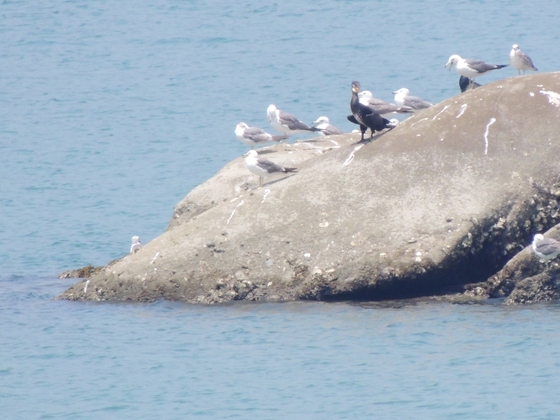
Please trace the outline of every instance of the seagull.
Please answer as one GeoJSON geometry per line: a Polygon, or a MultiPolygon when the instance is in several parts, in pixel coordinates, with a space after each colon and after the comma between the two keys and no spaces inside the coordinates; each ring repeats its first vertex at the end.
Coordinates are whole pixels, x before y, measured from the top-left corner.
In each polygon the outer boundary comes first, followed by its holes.
{"type": "Polygon", "coordinates": [[[317,120],[312,123],[319,131],[323,136],[344,134],[344,132],[330,123],[328,117],[324,116],[320,116],[317,120]]]}
{"type": "Polygon", "coordinates": [[[416,96],[412,96],[409,94],[410,90],[406,88],[402,88],[392,93],[395,95],[394,98],[396,105],[403,107],[405,106],[411,108],[415,111],[433,106],[433,104],[426,101],[416,96]]]}
{"type": "Polygon", "coordinates": [[[142,248],[142,244],[140,240],[139,236],[134,236],[133,235],[131,243],[132,242],[130,250],[130,253],[134,253],[141,249],[142,248]]]}
{"type": "Polygon", "coordinates": [[[277,142],[287,139],[289,137],[286,135],[272,135],[268,133],[262,129],[257,127],[252,127],[248,126],[245,122],[241,122],[236,125],[235,132],[236,137],[243,143],[250,146],[252,150],[255,145],[260,145],[276,141],[277,142]]]}
{"type": "Polygon", "coordinates": [[[378,114],[382,115],[391,115],[408,113],[412,113],[414,110],[408,106],[400,107],[394,104],[386,102],[381,99],[374,97],[371,91],[365,90],[358,93],[359,101],[363,104],[372,107],[378,114]]]}
{"type": "Polygon", "coordinates": [[[560,254],[560,242],[554,239],[550,238],[546,238],[541,234],[535,234],[532,244],[532,250],[541,260],[548,261],[553,259],[560,254]]]}
{"type": "Polygon", "coordinates": [[[263,181],[263,176],[279,172],[286,173],[292,172],[296,172],[298,170],[295,168],[289,168],[281,166],[267,159],[260,157],[255,150],[250,150],[246,155],[246,159],[245,159],[247,167],[252,173],[259,176],[259,186],[262,187],[263,181]]]}
{"type": "Polygon", "coordinates": [[[445,67],[449,67],[449,71],[454,65],[456,70],[459,74],[471,79],[471,83],[474,83],[475,78],[488,72],[496,69],[500,69],[506,67],[507,65],[488,64],[480,60],[468,59],[464,59],[457,55],[451,55],[448,61],[445,65],[445,67]]]}
{"type": "Polygon", "coordinates": [[[314,132],[318,130],[309,126],[298,119],[294,116],[279,109],[274,105],[272,104],[267,107],[267,113],[269,121],[272,127],[278,131],[288,136],[295,133],[314,132]]]}
{"type": "Polygon", "coordinates": [[[481,86],[479,83],[474,82],[470,79],[467,77],[461,75],[459,81],[459,87],[460,85],[461,92],[465,92],[467,90],[477,88],[481,86]]]}
{"type": "Polygon", "coordinates": [[[365,105],[359,101],[358,93],[361,91],[361,84],[355,80],[351,85],[352,96],[350,104],[352,114],[346,118],[351,122],[360,125],[361,137],[360,143],[365,142],[364,135],[368,128],[371,130],[371,137],[366,141],[371,141],[373,138],[374,131],[381,131],[385,129],[391,129],[396,126],[390,121],[384,118],[369,105],[365,105]]]}
{"type": "Polygon", "coordinates": [[[526,70],[539,71],[534,65],[530,57],[523,52],[520,48],[518,44],[514,44],[510,53],[510,62],[513,67],[518,70],[518,74],[521,74],[522,70],[524,75],[526,70]]]}

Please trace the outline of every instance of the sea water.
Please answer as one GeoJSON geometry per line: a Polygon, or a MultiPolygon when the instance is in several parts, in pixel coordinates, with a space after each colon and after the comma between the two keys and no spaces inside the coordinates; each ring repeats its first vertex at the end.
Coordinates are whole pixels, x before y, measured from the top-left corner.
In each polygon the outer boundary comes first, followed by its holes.
{"type": "MultiPolygon", "coordinates": [[[[351,81],[357,80],[381,99],[392,100],[392,92],[402,87],[434,103],[458,94],[458,75],[443,68],[451,53],[506,65],[511,44],[518,43],[542,72],[559,70],[560,11],[553,1],[395,1],[234,2],[171,0],[138,2],[110,0],[88,1],[7,0],[0,2],[0,326],[0,413],[3,418],[470,418],[556,418],[560,405],[557,395],[559,309],[558,305],[506,309],[497,302],[483,305],[455,305],[430,301],[377,305],[338,303],[239,304],[206,307],[164,302],[149,304],[100,304],[52,300],[75,280],[56,280],[59,271],[89,264],[102,265],[127,253],[133,234],[148,242],[165,230],[177,202],[227,163],[248,150],[232,133],[240,120],[267,129],[266,109],[270,102],[310,123],[322,114],[347,132],[356,127],[348,122],[351,81]]],[[[480,84],[517,76],[516,70],[506,68],[481,77],[480,84]]]]}

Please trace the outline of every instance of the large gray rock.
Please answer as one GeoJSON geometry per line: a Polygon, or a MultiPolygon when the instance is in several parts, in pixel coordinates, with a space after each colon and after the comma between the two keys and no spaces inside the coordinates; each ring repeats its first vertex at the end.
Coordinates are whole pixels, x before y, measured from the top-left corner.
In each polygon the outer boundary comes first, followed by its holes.
{"type": "Polygon", "coordinates": [[[243,158],[235,159],[210,180],[193,190],[177,207],[169,229],[139,251],[107,266],[98,274],[71,287],[60,297],[65,299],[124,300],[146,301],[164,299],[206,303],[226,302],[231,300],[354,299],[367,300],[416,296],[452,291],[460,285],[486,280],[529,243],[533,234],[558,223],[560,128],[560,73],[549,73],[507,79],[455,96],[415,115],[369,144],[356,146],[357,135],[340,136],[331,140],[274,146],[265,157],[287,166],[299,167],[296,175],[274,178],[258,189],[258,180],[245,169],[243,158]]]}

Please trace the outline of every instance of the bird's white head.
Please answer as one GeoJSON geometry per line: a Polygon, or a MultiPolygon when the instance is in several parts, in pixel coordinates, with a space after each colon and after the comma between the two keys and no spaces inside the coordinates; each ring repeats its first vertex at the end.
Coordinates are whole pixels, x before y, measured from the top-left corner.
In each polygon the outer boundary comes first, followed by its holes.
{"type": "Polygon", "coordinates": [[[518,51],[520,48],[518,44],[513,44],[512,49],[516,51],[518,51]]]}
{"type": "Polygon", "coordinates": [[[318,124],[325,123],[329,124],[330,122],[328,117],[324,116],[320,116],[317,120],[312,123],[314,124],[318,124]]]}
{"type": "Polygon", "coordinates": [[[373,97],[373,93],[372,92],[367,90],[363,90],[358,93],[358,95],[360,99],[364,99],[368,100],[372,98],[373,97]]]}
{"type": "Polygon", "coordinates": [[[397,95],[401,95],[405,96],[409,94],[409,92],[410,92],[408,88],[401,88],[398,90],[393,92],[393,94],[397,95]]]}
{"type": "Polygon", "coordinates": [[[545,237],[541,234],[535,234],[534,236],[533,243],[535,243],[543,240],[544,238],[545,237]]]}
{"type": "Polygon", "coordinates": [[[267,109],[267,115],[270,123],[275,116],[275,114],[277,110],[276,106],[274,104],[270,104],[267,109]]]}
{"type": "Polygon", "coordinates": [[[461,58],[460,56],[455,54],[450,56],[448,61],[445,65],[444,67],[449,67],[449,69],[450,71],[452,67],[458,63],[461,58]]]}
{"type": "Polygon", "coordinates": [[[241,122],[236,125],[235,132],[236,135],[241,135],[245,129],[249,127],[245,122],[241,122]]]}
{"type": "Polygon", "coordinates": [[[140,243],[140,240],[139,236],[133,236],[131,241],[133,245],[134,244],[140,243]]]}
{"type": "Polygon", "coordinates": [[[251,150],[244,155],[247,158],[255,159],[258,158],[258,154],[257,151],[253,150],[251,150]]]}

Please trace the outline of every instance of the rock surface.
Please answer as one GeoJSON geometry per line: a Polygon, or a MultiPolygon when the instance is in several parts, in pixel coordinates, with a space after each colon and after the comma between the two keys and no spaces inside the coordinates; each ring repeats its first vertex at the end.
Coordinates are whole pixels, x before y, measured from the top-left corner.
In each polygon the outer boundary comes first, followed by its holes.
{"type": "Polygon", "coordinates": [[[258,179],[247,171],[242,157],[231,162],[210,180],[196,188],[177,206],[168,230],[138,251],[110,265],[94,276],[69,288],[60,298],[71,299],[150,301],[164,299],[213,304],[235,300],[282,300],[305,299],[334,300],[376,300],[437,294],[459,290],[463,284],[486,280],[531,241],[532,235],[559,223],[558,200],[560,196],[560,167],[557,157],[560,151],[560,73],[547,73],[502,80],[461,94],[421,111],[367,145],[354,145],[358,135],[345,135],[320,140],[270,147],[266,157],[282,165],[299,168],[297,175],[272,177],[259,189],[258,179]]]}

